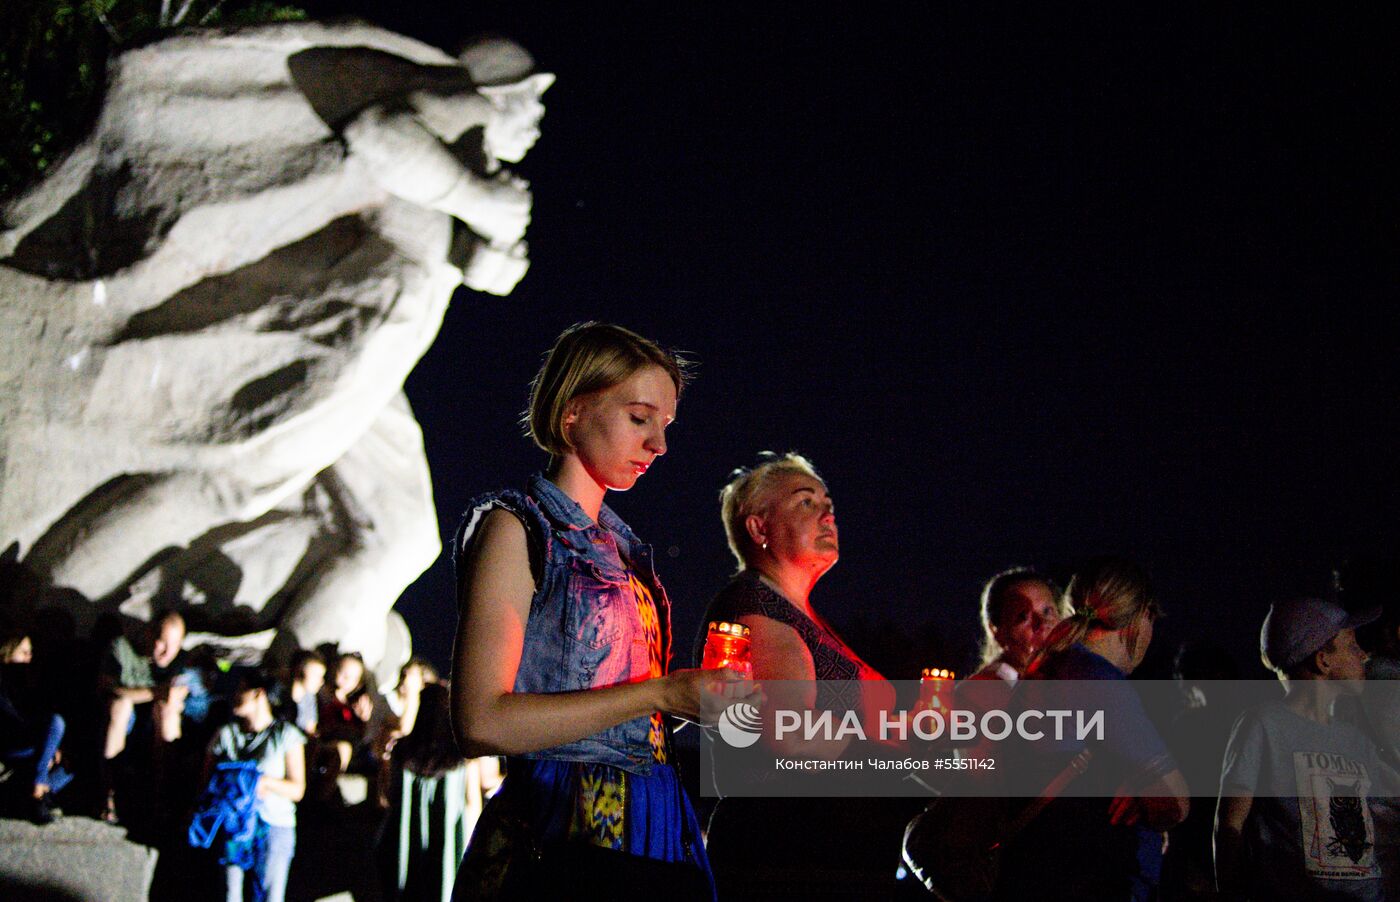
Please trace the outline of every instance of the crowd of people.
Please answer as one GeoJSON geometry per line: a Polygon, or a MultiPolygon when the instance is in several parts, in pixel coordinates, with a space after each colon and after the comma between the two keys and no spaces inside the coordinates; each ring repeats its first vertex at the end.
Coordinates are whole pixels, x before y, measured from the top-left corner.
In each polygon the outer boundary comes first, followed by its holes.
{"type": "Polygon", "coordinates": [[[206,850],[199,874],[222,873],[223,887],[206,887],[197,897],[284,899],[300,830],[320,829],[353,803],[376,811],[377,879],[383,899],[446,899],[465,843],[487,796],[501,782],[497,764],[464,759],[451,734],[448,688],[428,661],[414,657],[404,664],[393,687],[382,694],[358,653],[301,649],[278,671],[219,661],[197,649],[184,653],[185,618],[168,611],[91,643],[88,668],[71,659],[72,650],[38,640],[25,625],[8,624],[0,641],[0,798],[4,814],[47,826],[57,813],[90,814],[126,828],[131,837],[189,861],[180,846],[206,850]],[[297,809],[308,806],[327,816],[299,828],[297,809]]]}
{"type": "MultiPolygon", "coordinates": [[[[459,601],[454,718],[468,753],[506,756],[506,781],[485,812],[457,879],[460,898],[627,897],[664,879],[669,895],[685,898],[765,898],[846,894],[880,899],[901,891],[892,865],[909,811],[874,799],[727,797],[719,802],[704,833],[675,776],[670,735],[675,719],[704,719],[703,688],[739,700],[757,691],[740,671],[669,671],[667,602],[648,547],[603,502],[608,490],[630,490],[661,455],[686,381],[684,363],[654,343],[619,327],[590,323],[568,329],[552,347],[531,388],[527,431],[551,463],[521,489],[498,490],[475,501],[455,539],[459,601]]],[[[1384,721],[1345,701],[1360,694],[1367,660],[1354,635],[1371,617],[1321,598],[1275,605],[1262,629],[1261,654],[1286,691],[1281,700],[1235,722],[1226,692],[1207,681],[1223,668],[1198,646],[1183,652],[1184,722],[1206,727],[1215,747],[1197,730],[1163,730],[1123,688],[1148,651],[1160,608],[1144,569],[1128,560],[1102,558],[1079,568],[1064,592],[1031,568],[1008,571],[989,580],[982,604],[988,651],[972,683],[998,681],[1020,693],[1057,680],[1094,681],[1111,691],[1119,729],[1092,751],[1082,743],[1022,749],[1024,773],[1044,775],[1043,791],[1006,817],[991,894],[1000,899],[1384,898],[1393,838],[1380,811],[1394,797],[1384,721]]],[[[701,621],[726,621],[748,628],[755,684],[797,688],[796,706],[822,706],[823,684],[860,684],[852,705],[864,715],[889,708],[897,694],[812,606],[812,590],[840,555],[832,491],[807,459],[788,453],[739,470],[721,494],[721,518],[739,570],[701,621]]],[[[785,751],[837,758],[845,751],[839,738],[789,743],[785,751]]],[[[1397,642],[1393,625],[1375,632],[1376,657],[1397,642]]]]}
{"type": "MultiPolygon", "coordinates": [[[[260,898],[280,899],[296,849],[299,805],[339,805],[339,774],[362,774],[384,816],[380,840],[385,892],[400,899],[631,898],[663,892],[674,899],[816,897],[915,898],[946,880],[917,826],[941,820],[955,833],[976,820],[997,850],[984,898],[1002,900],[1400,899],[1399,703],[1370,687],[1400,677],[1400,604],[1370,587],[1274,604],[1260,627],[1261,660],[1279,677],[1278,699],[1246,708],[1236,663],[1211,642],[1191,642],[1177,653],[1178,710],[1170,724],[1151,716],[1126,682],[1147,656],[1161,608],[1145,568],[1125,558],[1094,558],[1076,569],[1063,590],[1044,571],[1020,566],[991,576],[982,592],[983,659],[952,696],[964,704],[1030,704],[1067,680],[1101,686],[1113,702],[1114,725],[1105,738],[1007,747],[1007,765],[1038,788],[1027,798],[1006,798],[985,813],[907,798],[776,798],[748,792],[723,798],[703,823],[684,787],[672,734],[682,721],[713,725],[721,707],[740,701],[819,709],[839,701],[869,722],[899,710],[899,693],[813,607],[813,591],[840,556],[832,489],[804,456],[767,454],[735,472],[720,494],[720,517],[738,572],[710,604],[694,643],[677,642],[651,550],[604,502],[607,491],[631,489],[663,453],[688,372],[677,355],[621,327],[585,322],[560,335],[531,386],[527,432],[551,462],[520,489],[496,490],[473,501],[453,541],[459,621],[450,686],[424,660],[412,659],[382,695],[358,655],[299,651],[279,674],[181,655],[185,621],[174,611],[107,640],[81,703],[44,690],[43,644],[14,629],[0,643],[4,762],[10,809],[43,824],[70,780],[90,793],[94,812],[134,827],[180,811],[190,842],[218,854],[230,901],[254,883],[260,898]],[[670,669],[676,645],[690,644],[699,663],[710,621],[747,629],[752,669],[670,669]],[[88,760],[66,730],[99,700],[88,760]]],[[[785,754],[836,761],[849,751],[849,738],[804,738],[782,746],[785,754]]],[[[896,755],[946,754],[903,737],[891,744],[896,755]]]]}

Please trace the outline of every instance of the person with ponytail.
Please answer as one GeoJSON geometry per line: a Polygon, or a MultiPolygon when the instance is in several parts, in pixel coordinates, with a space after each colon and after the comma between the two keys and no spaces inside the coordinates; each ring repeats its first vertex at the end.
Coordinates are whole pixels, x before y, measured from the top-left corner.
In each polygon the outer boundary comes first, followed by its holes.
{"type": "MultiPolygon", "coordinates": [[[[1128,559],[1105,557],[1090,562],[1072,578],[1065,597],[1070,614],[1056,627],[1029,666],[1030,675],[1053,679],[1094,679],[1107,677],[1064,672],[1077,662],[1081,664],[1084,652],[1112,666],[1118,675],[1109,678],[1126,678],[1143,660],[1152,638],[1155,621],[1161,616],[1161,609],[1154,595],[1146,571],[1128,559]]],[[[1091,666],[1089,672],[1108,673],[1104,668],[1091,666]]]]}
{"type": "Polygon", "coordinates": [[[1179,769],[1134,692],[1122,683],[1144,659],[1160,610],[1144,569],[1122,558],[1100,558],[1078,570],[1065,594],[1072,613],[1055,628],[1024,674],[1017,693],[1034,698],[1057,693],[1062,700],[1072,692],[1078,704],[1026,704],[1032,708],[1109,706],[1103,738],[1074,741],[1072,732],[1060,743],[1032,743],[1025,748],[1025,761],[1013,764],[1050,779],[1087,748],[1092,757],[1083,773],[1007,844],[997,887],[997,899],[1084,900],[1129,900],[1145,902],[1153,897],[1160,879],[1165,831],[1181,822],[1188,812],[1190,792],[1179,769]],[[1115,681],[1100,693],[1078,688],[1052,686],[1040,681],[1115,681]],[[1088,695],[1097,699],[1091,706],[1083,703],[1088,695]]]}

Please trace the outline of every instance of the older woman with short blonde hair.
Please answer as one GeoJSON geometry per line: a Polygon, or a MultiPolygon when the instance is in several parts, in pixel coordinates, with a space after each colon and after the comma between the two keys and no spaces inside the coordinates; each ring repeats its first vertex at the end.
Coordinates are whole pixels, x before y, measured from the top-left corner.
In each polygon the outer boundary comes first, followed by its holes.
{"type": "MultiPolygon", "coordinates": [[[[825,483],[810,460],[795,452],[779,455],[765,451],[755,466],[736,470],[720,493],[721,513],[729,547],[739,566],[737,574],[711,604],[703,621],[739,622],[751,630],[755,679],[820,680],[847,680],[878,676],[840,639],[830,625],[811,607],[810,594],[817,582],[839,560],[839,540],[833,501],[825,483]]],[[[697,639],[697,651],[706,637],[703,629],[697,639]]]]}
{"type": "Polygon", "coordinates": [[[823,482],[812,463],[805,457],[795,452],[779,455],[764,451],[755,467],[736,469],[720,493],[721,515],[729,548],[741,571],[752,564],[762,546],[755,544],[746,527],[746,519],[762,510],[768,499],[765,492],[779,476],[790,473],[809,477],[819,482],[823,482]]]}
{"type": "MultiPolygon", "coordinates": [[[[812,605],[811,590],[840,558],[834,503],[826,483],[808,458],[791,452],[780,455],[765,452],[754,466],[736,470],[720,493],[721,513],[729,545],[740,570],[710,604],[695,643],[698,661],[710,621],[726,621],[749,627],[754,678],[762,682],[774,708],[857,704],[866,723],[894,707],[894,689],[852,650],[812,605]],[[859,680],[859,693],[846,692],[859,680]]],[[[863,886],[875,895],[892,894],[890,862],[897,858],[903,829],[911,813],[893,799],[842,799],[838,807],[821,798],[748,798],[734,796],[722,799],[710,819],[708,846],[721,897],[761,898],[785,893],[795,880],[812,881],[824,872],[835,881],[858,874],[863,886]]],[[[808,757],[834,759],[844,753],[844,743],[819,741],[786,750],[808,757]]]]}

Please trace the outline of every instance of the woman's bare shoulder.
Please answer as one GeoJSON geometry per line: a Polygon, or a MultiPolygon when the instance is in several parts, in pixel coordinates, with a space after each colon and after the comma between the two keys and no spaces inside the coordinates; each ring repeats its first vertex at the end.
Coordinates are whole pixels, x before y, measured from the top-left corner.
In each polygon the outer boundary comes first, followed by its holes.
{"type": "Polygon", "coordinates": [[[474,586],[490,585],[494,595],[504,588],[512,597],[518,595],[527,599],[534,593],[534,575],[531,567],[527,529],[521,519],[510,509],[499,508],[486,512],[471,538],[459,590],[466,593],[474,586]]]}

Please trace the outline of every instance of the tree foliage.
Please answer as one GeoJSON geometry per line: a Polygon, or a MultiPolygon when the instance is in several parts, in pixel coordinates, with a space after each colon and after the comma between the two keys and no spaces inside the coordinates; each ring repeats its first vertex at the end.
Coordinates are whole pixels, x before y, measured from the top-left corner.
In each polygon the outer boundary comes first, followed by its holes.
{"type": "Polygon", "coordinates": [[[270,0],[3,0],[0,4],[0,124],[0,200],[9,199],[42,176],[91,127],[101,103],[107,58],[125,47],[147,42],[186,27],[253,24],[304,19],[304,10],[270,0]]]}

